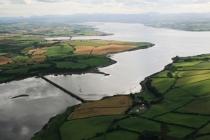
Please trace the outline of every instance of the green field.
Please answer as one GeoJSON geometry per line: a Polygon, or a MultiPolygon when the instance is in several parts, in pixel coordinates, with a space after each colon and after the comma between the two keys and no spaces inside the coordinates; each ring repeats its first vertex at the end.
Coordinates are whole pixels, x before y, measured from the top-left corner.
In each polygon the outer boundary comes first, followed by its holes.
{"type": "Polygon", "coordinates": [[[9,82],[9,81],[23,79],[28,77],[35,76],[51,74],[62,74],[79,73],[83,72],[90,71],[98,72],[96,67],[105,67],[116,62],[105,55],[107,54],[90,54],[89,52],[84,54],[78,54],[75,52],[77,47],[83,46],[87,46],[100,47],[106,45],[112,44],[125,45],[137,45],[133,48],[142,49],[153,46],[154,45],[150,43],[138,42],[127,42],[107,40],[91,40],[53,41],[46,41],[42,36],[26,35],[7,35],[9,36],[0,37],[0,83],[9,82]]]}
{"type": "Polygon", "coordinates": [[[28,77],[41,75],[52,74],[58,74],[79,72],[83,72],[96,68],[96,67],[109,65],[113,63],[113,61],[105,56],[69,56],[63,57],[62,55],[62,58],[53,57],[52,59],[47,59],[46,61],[39,64],[34,63],[36,64],[19,63],[21,62],[26,59],[21,57],[21,58],[18,63],[10,64],[8,64],[0,66],[1,71],[0,74],[0,83],[7,82],[12,80],[21,79],[28,77]]]}
{"type": "MultiPolygon", "coordinates": [[[[147,82],[144,82],[143,85],[147,93],[152,96],[149,98],[150,106],[144,113],[138,115],[154,120],[160,121],[168,124],[175,125],[185,128],[192,129],[191,134],[187,134],[187,137],[183,137],[183,139],[192,139],[195,137],[196,140],[204,139],[208,139],[210,135],[209,125],[210,117],[209,111],[210,99],[210,90],[209,86],[210,82],[210,74],[209,72],[210,68],[210,64],[209,59],[210,55],[200,55],[195,57],[175,58],[173,64],[169,65],[161,72],[151,76],[147,82]],[[169,84],[172,78],[174,79],[173,84],[169,84]],[[157,94],[156,92],[161,93],[165,94],[157,94]],[[158,100],[159,97],[163,100],[158,100]],[[206,135],[200,135],[204,133],[206,135]],[[192,133],[194,131],[197,133],[192,133]],[[154,97],[151,93],[153,93],[154,97]]],[[[148,99],[148,95],[141,95],[147,99],[148,99]]],[[[185,131],[181,132],[185,134],[185,131]]]]}
{"type": "Polygon", "coordinates": [[[207,124],[207,125],[203,127],[203,128],[199,130],[198,135],[200,135],[209,134],[210,132],[210,124],[207,124]]]}
{"type": "Polygon", "coordinates": [[[95,117],[85,119],[68,121],[63,124],[60,128],[60,133],[63,140],[70,140],[68,139],[77,140],[86,139],[94,137],[100,134],[102,134],[106,132],[109,128],[110,126],[108,125],[114,121],[112,120],[119,118],[118,116],[106,116],[104,117],[99,117],[93,118],[95,117]]]}
{"type": "Polygon", "coordinates": [[[160,93],[164,94],[175,82],[175,79],[173,78],[153,78],[151,85],[158,88],[156,88],[160,93]]]}
{"type": "MultiPolygon", "coordinates": [[[[166,66],[164,70],[147,78],[141,83],[143,87],[143,91],[131,96],[133,97],[134,105],[130,108],[129,112],[125,112],[121,117],[117,118],[119,116],[98,116],[87,118],[66,121],[59,127],[56,129],[60,129],[61,140],[67,140],[71,139],[80,140],[86,139],[91,140],[113,140],[117,139],[128,140],[143,140],[149,137],[154,139],[159,137],[168,140],[209,140],[210,136],[210,87],[209,89],[210,81],[210,61],[209,63],[210,55],[200,55],[200,56],[180,58],[175,58],[173,64],[166,66]],[[139,103],[143,101],[147,106],[139,111],[139,103]]],[[[40,137],[35,136],[33,140],[37,140],[40,137]]],[[[43,133],[49,129],[43,129],[43,133]]]]}
{"type": "Polygon", "coordinates": [[[130,139],[134,140],[138,140],[139,139],[139,135],[135,133],[130,132],[121,130],[117,130],[109,133],[107,133],[101,136],[97,137],[96,137],[90,140],[114,140],[118,139],[123,140],[132,140],[130,139]]]}
{"type": "Polygon", "coordinates": [[[57,57],[62,56],[60,57],[71,55],[73,54],[74,49],[70,44],[66,43],[60,43],[62,44],[55,45],[51,47],[48,47],[47,50],[47,56],[50,57],[57,57]]]}

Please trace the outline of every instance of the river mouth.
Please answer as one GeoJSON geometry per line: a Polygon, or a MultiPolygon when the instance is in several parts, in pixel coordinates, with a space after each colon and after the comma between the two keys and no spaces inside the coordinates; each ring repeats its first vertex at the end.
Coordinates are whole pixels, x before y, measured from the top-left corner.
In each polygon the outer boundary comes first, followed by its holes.
{"type": "MultiPolygon", "coordinates": [[[[210,52],[210,32],[189,32],[147,27],[140,24],[116,23],[91,23],[92,25],[97,27],[101,31],[114,33],[114,35],[93,37],[79,37],[75,39],[102,39],[113,40],[149,42],[156,44],[152,48],[122,53],[111,55],[111,58],[118,62],[113,65],[99,69],[100,71],[111,75],[106,76],[99,74],[88,73],[79,75],[75,74],[71,75],[62,75],[56,76],[50,75],[46,77],[51,80],[86,99],[99,99],[105,96],[109,96],[117,94],[128,94],[132,92],[138,92],[142,89],[138,83],[148,76],[163,69],[164,66],[171,62],[171,58],[177,55],[182,56],[196,55],[210,52]]],[[[28,140],[36,132],[42,128],[44,124],[46,124],[49,119],[65,110],[69,106],[74,105],[79,103],[58,89],[39,78],[29,78],[24,80],[12,82],[0,85],[0,135],[3,140],[28,140]],[[12,99],[10,98],[19,95],[30,95],[28,96],[12,99]]]]}

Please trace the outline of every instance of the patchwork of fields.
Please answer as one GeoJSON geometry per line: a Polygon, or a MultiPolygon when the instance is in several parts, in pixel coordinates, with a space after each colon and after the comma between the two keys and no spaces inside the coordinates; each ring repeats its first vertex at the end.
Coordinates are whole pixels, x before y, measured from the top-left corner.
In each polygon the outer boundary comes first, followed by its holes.
{"type": "MultiPolygon", "coordinates": [[[[132,105],[122,112],[118,112],[115,110],[106,114],[106,111],[101,110],[95,111],[93,108],[104,106],[104,100],[100,100],[95,102],[82,104],[81,106],[76,106],[69,109],[63,114],[56,117],[49,122],[46,127],[34,136],[32,140],[88,140],[114,140],[118,139],[123,140],[148,140],[152,139],[156,140],[160,139],[169,140],[210,140],[210,91],[210,55],[201,55],[199,56],[182,58],[176,57],[173,63],[166,66],[164,70],[147,78],[141,83],[143,87],[143,91],[133,95],[126,95],[133,100],[132,105]],[[58,137],[51,137],[55,135],[58,137]]],[[[108,103],[108,106],[115,106],[118,102],[114,101],[116,97],[120,98],[120,96],[109,97],[109,99],[113,98],[114,103],[108,103]]]]}
{"type": "Polygon", "coordinates": [[[105,55],[108,53],[114,53],[123,51],[127,51],[135,49],[141,49],[148,48],[154,45],[150,43],[138,42],[127,42],[104,40],[78,40],[56,41],[46,41],[39,37],[29,36],[11,36],[0,38],[0,83],[21,79],[33,76],[52,74],[77,73],[84,72],[90,70],[100,67],[106,66],[114,63],[115,62],[105,55]]]}

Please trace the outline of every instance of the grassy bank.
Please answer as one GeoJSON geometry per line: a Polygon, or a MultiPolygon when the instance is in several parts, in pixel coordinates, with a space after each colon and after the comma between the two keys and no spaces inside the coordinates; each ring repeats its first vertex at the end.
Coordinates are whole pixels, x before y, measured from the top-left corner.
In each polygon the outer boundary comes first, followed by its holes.
{"type": "MultiPolygon", "coordinates": [[[[143,87],[142,92],[126,96],[132,99],[132,105],[127,109],[122,112],[117,111],[114,109],[106,114],[101,114],[101,112],[93,111],[98,108],[103,111],[104,100],[94,102],[73,107],[75,109],[68,113],[68,114],[63,122],[59,126],[54,126],[43,129],[32,138],[32,140],[54,140],[53,138],[49,138],[50,135],[54,135],[54,133],[47,133],[49,129],[57,129],[56,133],[60,136],[58,140],[67,140],[71,139],[76,140],[113,140],[117,139],[128,140],[162,139],[169,140],[210,140],[210,109],[209,111],[210,100],[209,96],[210,90],[209,86],[210,82],[210,55],[200,55],[198,56],[181,58],[179,57],[175,57],[173,63],[166,66],[164,70],[148,77],[141,83],[143,87]],[[90,116],[90,111],[94,112],[90,116]]],[[[110,108],[118,106],[119,108],[121,105],[111,98],[116,98],[116,96],[112,97],[108,97],[109,101],[114,101],[114,103],[108,102],[110,108]]],[[[122,99],[121,103],[126,102],[125,98],[120,98],[120,95],[118,98],[122,99]]]]}

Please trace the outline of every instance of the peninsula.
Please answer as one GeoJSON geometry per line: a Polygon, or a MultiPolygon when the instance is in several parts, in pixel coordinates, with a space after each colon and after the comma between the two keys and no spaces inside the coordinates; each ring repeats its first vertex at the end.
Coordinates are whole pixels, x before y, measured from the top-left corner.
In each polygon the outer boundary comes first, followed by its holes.
{"type": "Polygon", "coordinates": [[[209,106],[210,100],[209,95],[210,91],[209,87],[210,77],[210,54],[190,57],[177,57],[173,58],[173,62],[165,67],[165,69],[148,77],[143,81],[141,83],[142,87],[142,91],[139,93],[127,95],[118,95],[111,97],[106,97],[101,100],[83,103],[69,108],[62,114],[56,116],[49,121],[41,131],[34,135],[33,140],[67,140],[71,139],[76,140],[80,140],[84,139],[89,140],[114,140],[118,139],[129,140],[161,139],[170,140],[178,140],[182,139],[191,140],[206,140],[210,139],[210,117],[209,106]]]}

